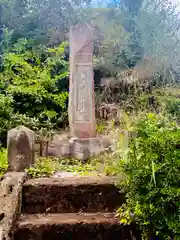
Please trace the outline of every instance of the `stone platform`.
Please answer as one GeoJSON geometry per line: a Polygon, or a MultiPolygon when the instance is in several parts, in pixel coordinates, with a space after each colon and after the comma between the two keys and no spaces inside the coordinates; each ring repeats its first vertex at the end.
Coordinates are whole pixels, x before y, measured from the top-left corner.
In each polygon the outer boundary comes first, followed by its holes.
{"type": "Polygon", "coordinates": [[[107,136],[97,136],[99,137],[91,138],[69,138],[71,139],[66,138],[62,139],[54,138],[50,144],[49,142],[48,146],[45,146],[43,150],[43,156],[60,157],[72,157],[81,160],[86,160],[91,157],[95,157],[106,151],[110,150],[113,143],[111,139],[107,136]]]}

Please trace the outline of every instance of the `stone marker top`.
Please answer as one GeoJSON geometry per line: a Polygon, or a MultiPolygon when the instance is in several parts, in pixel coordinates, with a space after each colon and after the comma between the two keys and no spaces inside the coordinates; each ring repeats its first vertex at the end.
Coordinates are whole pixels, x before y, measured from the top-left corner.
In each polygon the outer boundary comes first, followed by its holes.
{"type": "MultiPolygon", "coordinates": [[[[10,135],[12,139],[13,136],[15,139],[19,138],[20,134],[21,136],[23,132],[24,133],[29,137],[32,138],[30,137],[34,136],[34,132],[30,129],[22,125],[20,125],[8,131],[8,135],[9,137],[10,135]]],[[[7,145],[9,145],[9,140],[11,139],[8,137],[7,140],[7,145]]]]}
{"type": "Polygon", "coordinates": [[[82,24],[78,24],[72,27],[71,26],[70,33],[70,46],[72,53],[76,55],[82,48],[88,46],[88,44],[92,42],[93,40],[93,29],[86,23],[82,24]]]}

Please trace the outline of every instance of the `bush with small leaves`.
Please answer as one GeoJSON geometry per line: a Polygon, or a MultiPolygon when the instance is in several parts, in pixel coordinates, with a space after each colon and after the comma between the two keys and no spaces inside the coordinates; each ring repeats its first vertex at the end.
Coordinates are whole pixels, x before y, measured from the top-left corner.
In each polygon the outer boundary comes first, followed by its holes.
{"type": "Polygon", "coordinates": [[[61,83],[67,80],[69,74],[68,69],[68,63],[64,59],[64,51],[67,44],[63,42],[61,45],[51,49],[39,47],[35,49],[29,46],[27,40],[23,39],[14,45],[11,50],[4,54],[3,70],[0,73],[0,103],[1,107],[0,112],[0,135],[4,136],[10,128],[21,124],[31,128],[31,129],[36,130],[43,128],[49,130],[62,126],[67,125],[67,104],[68,94],[67,87],[63,87],[61,83]]]}
{"type": "Polygon", "coordinates": [[[138,137],[134,140],[131,143],[127,159],[122,160],[120,170],[125,176],[125,180],[121,183],[121,187],[126,193],[126,204],[118,210],[118,214],[122,223],[129,223],[134,220],[139,225],[145,239],[167,239],[180,239],[180,156],[180,130],[175,123],[160,115],[148,114],[148,116],[141,120],[137,126],[138,137]]]}

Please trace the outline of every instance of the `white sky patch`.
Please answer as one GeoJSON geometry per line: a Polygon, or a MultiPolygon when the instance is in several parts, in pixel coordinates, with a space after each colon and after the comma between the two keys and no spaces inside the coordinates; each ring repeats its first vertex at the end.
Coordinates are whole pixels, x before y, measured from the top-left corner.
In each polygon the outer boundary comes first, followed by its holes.
{"type": "Polygon", "coordinates": [[[180,0],[169,0],[175,5],[177,5],[177,10],[180,11],[180,0]]]}
{"type": "Polygon", "coordinates": [[[170,1],[174,4],[178,4],[180,1],[178,0],[172,0],[170,1]]]}

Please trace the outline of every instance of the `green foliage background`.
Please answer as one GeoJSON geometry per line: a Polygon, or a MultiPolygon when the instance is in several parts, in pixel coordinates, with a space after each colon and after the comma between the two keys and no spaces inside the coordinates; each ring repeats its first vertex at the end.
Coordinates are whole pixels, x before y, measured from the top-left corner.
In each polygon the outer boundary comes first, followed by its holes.
{"type": "Polygon", "coordinates": [[[40,46],[36,48],[28,45],[28,41],[26,39],[22,39],[12,46],[12,48],[4,53],[3,66],[0,76],[0,100],[1,104],[0,117],[0,135],[2,136],[6,135],[7,131],[13,127],[22,124],[34,130],[39,131],[43,129],[49,130],[49,131],[55,128],[66,126],[67,122],[68,76],[68,62],[64,60],[64,51],[68,43],[64,43],[54,48],[49,48],[40,46]],[[67,84],[63,83],[67,80],[67,84]]]}

